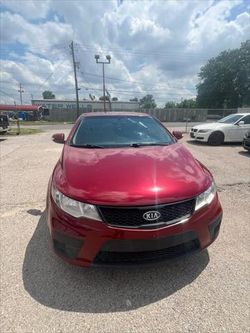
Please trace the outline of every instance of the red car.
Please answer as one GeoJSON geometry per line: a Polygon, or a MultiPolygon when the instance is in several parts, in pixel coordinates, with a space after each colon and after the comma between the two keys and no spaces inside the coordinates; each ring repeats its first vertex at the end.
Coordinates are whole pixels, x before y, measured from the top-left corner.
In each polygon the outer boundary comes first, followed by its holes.
{"type": "Polygon", "coordinates": [[[48,188],[47,203],[48,223],[54,251],[65,260],[76,265],[87,266],[98,264],[133,264],[144,263],[171,258],[184,254],[204,249],[212,243],[218,235],[222,217],[222,210],[218,197],[212,175],[207,168],[194,158],[191,154],[177,139],[182,137],[180,132],[171,133],[156,119],[146,114],[109,112],[111,113],[90,113],[80,116],[65,141],[64,134],[55,134],[53,138],[55,142],[64,143],[62,154],[54,169],[48,188]]]}

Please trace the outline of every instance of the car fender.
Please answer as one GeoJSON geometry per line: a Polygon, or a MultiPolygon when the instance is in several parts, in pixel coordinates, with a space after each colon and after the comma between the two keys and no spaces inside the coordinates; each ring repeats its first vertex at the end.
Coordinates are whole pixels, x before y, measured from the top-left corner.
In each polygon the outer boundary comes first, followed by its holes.
{"type": "Polygon", "coordinates": [[[224,134],[224,142],[226,141],[230,141],[230,131],[232,130],[232,126],[228,127],[222,127],[217,130],[221,132],[224,134]]]}

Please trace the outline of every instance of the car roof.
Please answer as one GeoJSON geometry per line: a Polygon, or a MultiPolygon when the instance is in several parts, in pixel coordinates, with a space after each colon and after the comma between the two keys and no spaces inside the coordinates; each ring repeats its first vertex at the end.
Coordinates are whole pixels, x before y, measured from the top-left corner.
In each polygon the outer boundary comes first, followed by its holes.
{"type": "Polygon", "coordinates": [[[109,111],[105,112],[90,112],[82,114],[81,117],[98,116],[98,117],[105,116],[146,116],[151,117],[150,115],[146,113],[136,112],[128,112],[130,111],[124,112],[118,112],[114,111],[112,112],[109,111]]]}
{"type": "Polygon", "coordinates": [[[236,113],[233,115],[240,115],[241,116],[250,115],[250,113],[236,113]]]}

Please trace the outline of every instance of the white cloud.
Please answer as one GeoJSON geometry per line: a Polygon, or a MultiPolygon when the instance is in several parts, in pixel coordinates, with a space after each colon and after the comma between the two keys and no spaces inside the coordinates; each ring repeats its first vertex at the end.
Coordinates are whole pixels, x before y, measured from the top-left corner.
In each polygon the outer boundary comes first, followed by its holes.
{"type": "Polygon", "coordinates": [[[3,0],[0,2],[14,12],[18,13],[24,17],[30,19],[45,18],[49,10],[50,6],[50,0],[41,0],[43,1],[35,0],[3,0]]]}
{"type": "Polygon", "coordinates": [[[124,1],[119,7],[116,1],[63,1],[49,0],[47,1],[4,1],[4,6],[12,11],[6,11],[1,14],[2,40],[3,49],[9,50],[9,41],[13,48],[1,66],[5,88],[12,88],[13,96],[17,97],[16,86],[19,80],[26,84],[27,96],[31,92],[40,96],[43,89],[52,89],[58,97],[74,97],[74,81],[72,73],[72,65],[68,46],[71,39],[76,40],[76,59],[80,61],[79,80],[81,98],[87,97],[90,92],[101,96],[101,90],[87,90],[83,87],[101,89],[101,66],[96,64],[94,58],[95,53],[112,55],[111,65],[106,66],[107,86],[109,90],[115,90],[111,93],[125,100],[136,96],[141,97],[148,92],[152,92],[159,104],[164,104],[164,101],[194,96],[198,69],[210,58],[225,49],[239,47],[241,42],[249,38],[249,15],[246,8],[235,17],[230,18],[231,12],[242,2],[237,0],[223,1],[124,1]],[[25,47],[26,52],[20,56],[14,46],[16,41],[25,47]],[[118,79],[113,81],[110,77],[118,79]]]}
{"type": "Polygon", "coordinates": [[[27,46],[29,51],[30,51],[48,56],[48,52],[50,52],[55,46],[60,49],[61,45],[65,46],[65,41],[70,41],[73,35],[73,31],[71,25],[65,23],[55,22],[48,22],[37,24],[33,24],[27,21],[21,16],[18,14],[12,14],[8,12],[4,12],[1,16],[1,26],[2,30],[1,37],[2,41],[7,43],[10,42],[18,42],[27,46]]]}

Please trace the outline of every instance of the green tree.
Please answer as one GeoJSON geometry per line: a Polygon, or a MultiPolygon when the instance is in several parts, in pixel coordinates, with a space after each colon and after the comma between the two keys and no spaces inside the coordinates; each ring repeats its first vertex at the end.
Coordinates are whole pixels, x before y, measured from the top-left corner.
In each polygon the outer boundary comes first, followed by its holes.
{"type": "Polygon", "coordinates": [[[49,91],[47,90],[42,93],[43,99],[55,99],[55,94],[52,93],[52,91],[49,91]]]}
{"type": "Polygon", "coordinates": [[[196,103],[197,104],[195,99],[185,99],[176,105],[178,106],[176,107],[181,108],[195,108],[197,107],[196,103]]]}
{"type": "Polygon", "coordinates": [[[113,101],[118,101],[118,98],[117,97],[113,97],[112,100],[113,101]]]}
{"type": "Polygon", "coordinates": [[[194,108],[198,107],[196,105],[196,100],[194,99],[186,99],[182,100],[182,101],[178,103],[179,102],[170,101],[166,102],[165,107],[166,108],[194,108]]]}
{"type": "Polygon", "coordinates": [[[205,66],[201,67],[200,73],[198,74],[200,81],[197,86],[197,103],[198,107],[217,108],[233,108],[245,106],[250,106],[250,40],[245,41],[247,42],[242,43],[240,48],[232,50],[223,51],[219,56],[210,59],[205,66]]]}
{"type": "Polygon", "coordinates": [[[168,101],[167,103],[166,101],[165,108],[176,108],[177,107],[177,103],[173,101],[168,101]]]}
{"type": "Polygon", "coordinates": [[[129,100],[132,102],[138,102],[138,98],[136,97],[129,100]]]}
{"type": "Polygon", "coordinates": [[[140,98],[139,104],[142,109],[152,109],[156,108],[156,104],[154,98],[152,97],[154,96],[149,94],[145,96],[141,99],[140,98]]]}

